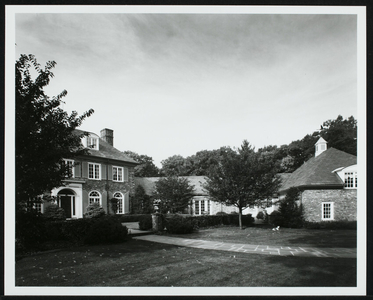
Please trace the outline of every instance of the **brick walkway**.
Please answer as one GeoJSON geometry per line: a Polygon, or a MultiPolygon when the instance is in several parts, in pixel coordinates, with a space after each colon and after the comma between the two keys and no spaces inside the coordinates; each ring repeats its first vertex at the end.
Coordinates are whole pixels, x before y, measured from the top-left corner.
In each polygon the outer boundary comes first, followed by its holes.
{"type": "Polygon", "coordinates": [[[133,237],[135,239],[153,242],[169,244],[181,246],[205,249],[247,253],[262,254],[266,255],[289,256],[318,257],[350,258],[356,258],[356,248],[326,248],[304,247],[295,247],[275,246],[257,245],[245,244],[227,243],[212,241],[189,239],[180,238],[156,235],[148,235],[133,237]]]}

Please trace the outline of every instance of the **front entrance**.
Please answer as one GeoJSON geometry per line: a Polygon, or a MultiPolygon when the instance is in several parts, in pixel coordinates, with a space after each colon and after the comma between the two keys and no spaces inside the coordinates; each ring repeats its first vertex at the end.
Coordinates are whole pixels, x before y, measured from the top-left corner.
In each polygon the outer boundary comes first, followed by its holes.
{"type": "Polygon", "coordinates": [[[75,201],[75,195],[73,191],[69,189],[62,189],[58,194],[57,200],[58,202],[58,206],[64,209],[66,216],[66,218],[71,218],[76,216],[75,201]]]}

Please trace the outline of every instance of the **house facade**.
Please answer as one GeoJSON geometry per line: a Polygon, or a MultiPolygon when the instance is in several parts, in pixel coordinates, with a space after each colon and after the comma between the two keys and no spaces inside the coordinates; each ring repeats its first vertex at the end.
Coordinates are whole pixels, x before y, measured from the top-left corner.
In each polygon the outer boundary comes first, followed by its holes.
{"type": "Polygon", "coordinates": [[[327,148],[327,142],[321,137],[315,145],[315,156],[306,162],[289,176],[283,183],[279,191],[280,199],[285,197],[287,190],[292,187],[297,187],[300,191],[300,200],[305,220],[310,222],[331,221],[339,221],[343,220],[352,221],[356,221],[357,217],[357,157],[334,148],[327,148]]]}
{"type": "MultiPolygon", "coordinates": [[[[133,190],[135,185],[134,180],[134,168],[138,163],[113,146],[113,130],[106,128],[100,131],[100,136],[94,133],[89,133],[89,135],[82,138],[83,145],[88,148],[89,155],[79,156],[73,160],[69,159],[63,160],[70,168],[70,176],[64,180],[64,185],[56,188],[51,191],[51,195],[56,197],[56,204],[64,209],[67,218],[82,218],[88,205],[95,202],[100,204],[107,213],[113,213],[110,204],[110,199],[115,198],[118,200],[118,209],[116,213],[120,214],[129,213],[130,209],[129,204],[129,195],[133,190]]],[[[49,203],[40,204],[39,210],[42,212],[49,203]]],[[[77,129],[75,134],[82,134],[85,132],[77,129]]]]}

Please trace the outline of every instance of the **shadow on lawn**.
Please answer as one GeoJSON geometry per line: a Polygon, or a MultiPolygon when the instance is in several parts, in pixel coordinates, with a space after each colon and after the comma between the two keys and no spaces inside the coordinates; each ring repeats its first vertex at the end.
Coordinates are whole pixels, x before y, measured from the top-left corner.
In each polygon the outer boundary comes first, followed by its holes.
{"type": "Polygon", "coordinates": [[[271,264],[276,265],[286,270],[295,269],[297,275],[293,282],[292,280],[283,284],[284,287],[288,286],[311,287],[356,287],[357,283],[356,278],[356,259],[352,258],[325,258],[303,257],[298,257],[270,256],[265,259],[271,264]]]}
{"type": "Polygon", "coordinates": [[[327,232],[322,230],[314,230],[313,234],[309,234],[305,236],[301,236],[293,239],[288,239],[288,243],[292,245],[301,245],[315,247],[333,247],[352,248],[356,248],[357,244],[356,236],[356,232],[348,230],[341,230],[331,231],[327,232]]]}

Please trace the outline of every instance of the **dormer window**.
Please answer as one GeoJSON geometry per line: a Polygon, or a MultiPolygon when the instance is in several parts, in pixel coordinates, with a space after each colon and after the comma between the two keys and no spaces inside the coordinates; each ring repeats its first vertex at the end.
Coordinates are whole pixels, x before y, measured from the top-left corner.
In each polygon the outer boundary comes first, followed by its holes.
{"type": "Polygon", "coordinates": [[[98,144],[99,146],[98,139],[98,138],[90,136],[88,136],[87,139],[87,148],[93,149],[94,150],[98,150],[98,144]]]}
{"type": "Polygon", "coordinates": [[[344,174],[345,184],[345,188],[357,188],[357,172],[345,172],[344,174]]]}

